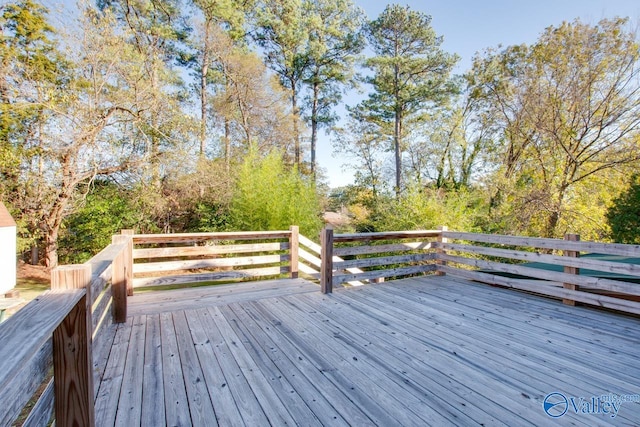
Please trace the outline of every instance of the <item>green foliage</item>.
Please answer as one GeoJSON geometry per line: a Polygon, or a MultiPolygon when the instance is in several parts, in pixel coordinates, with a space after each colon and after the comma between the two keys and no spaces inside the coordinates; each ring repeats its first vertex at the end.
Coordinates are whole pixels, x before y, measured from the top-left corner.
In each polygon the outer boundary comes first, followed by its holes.
{"type": "Polygon", "coordinates": [[[112,235],[119,234],[122,229],[134,228],[138,219],[135,207],[130,201],[130,195],[124,192],[121,188],[109,181],[97,181],[91,191],[86,197],[82,206],[72,215],[66,218],[61,235],[59,255],[62,263],[81,263],[87,260],[111,243],[112,235]]]}
{"type": "Polygon", "coordinates": [[[320,203],[314,184],[308,179],[301,176],[295,168],[288,170],[283,162],[281,153],[275,150],[261,159],[255,151],[251,151],[240,168],[239,175],[234,194],[231,203],[230,226],[236,230],[287,230],[290,225],[299,225],[301,233],[307,236],[316,236],[321,228],[322,224],[320,218],[320,203]]]}
{"type": "Polygon", "coordinates": [[[388,5],[376,20],[370,22],[367,27],[367,38],[376,56],[366,60],[365,65],[373,71],[374,75],[366,80],[375,89],[363,103],[363,107],[370,112],[370,116],[381,125],[393,123],[393,146],[395,165],[395,189],[397,196],[401,190],[402,164],[402,154],[405,150],[404,138],[410,131],[410,123],[419,119],[426,109],[442,103],[454,92],[455,87],[451,84],[449,76],[458,57],[445,52],[440,48],[443,39],[437,35],[431,26],[431,17],[420,12],[411,10],[408,6],[388,5]]]}
{"type": "Polygon", "coordinates": [[[515,232],[548,237],[561,237],[568,224],[573,222],[577,206],[576,201],[587,187],[595,183],[598,189],[592,193],[591,204],[605,205],[607,193],[599,191],[609,178],[609,174],[640,161],[640,93],[637,88],[640,75],[640,52],[635,31],[627,29],[628,23],[625,19],[606,19],[593,26],[577,21],[547,28],[535,44],[509,47],[500,52],[489,51],[475,60],[474,67],[468,77],[471,84],[471,93],[479,107],[479,115],[489,121],[495,141],[500,141],[493,179],[489,184],[496,200],[506,201],[514,208],[513,213],[525,226],[515,232]]]}
{"type": "Polygon", "coordinates": [[[614,242],[633,244],[640,244],[640,176],[636,175],[632,177],[630,187],[613,201],[613,205],[607,210],[606,217],[611,229],[611,237],[614,242]]]}
{"type": "Polygon", "coordinates": [[[454,230],[462,230],[470,232],[479,231],[478,223],[484,206],[482,195],[472,190],[445,191],[412,186],[399,198],[388,198],[374,214],[376,231],[397,230],[435,229],[440,226],[446,226],[454,230]]]}

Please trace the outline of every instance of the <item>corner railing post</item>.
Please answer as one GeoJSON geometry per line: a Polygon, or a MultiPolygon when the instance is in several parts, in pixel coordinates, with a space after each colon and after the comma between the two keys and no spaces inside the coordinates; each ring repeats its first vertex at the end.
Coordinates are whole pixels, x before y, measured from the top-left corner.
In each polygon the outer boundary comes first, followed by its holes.
{"type": "Polygon", "coordinates": [[[290,252],[290,277],[293,279],[298,278],[299,272],[299,227],[294,225],[290,226],[291,234],[289,238],[290,252]]]}
{"type": "Polygon", "coordinates": [[[57,426],[84,426],[93,427],[95,423],[92,346],[91,292],[90,287],[92,270],[89,264],[60,266],[53,270],[51,276],[51,289],[86,289],[85,295],[71,311],[53,333],[53,350],[55,415],[57,426]]]}
{"type": "Polygon", "coordinates": [[[333,283],[333,229],[329,228],[323,228],[320,235],[321,245],[321,266],[320,277],[321,291],[323,294],[332,293],[333,283]]]}
{"type": "MultiPolygon", "coordinates": [[[[128,250],[126,248],[118,254],[113,261],[112,268],[112,275],[111,286],[113,301],[113,317],[115,323],[122,323],[126,322],[127,312],[127,278],[130,274],[131,268],[128,261],[132,258],[127,254],[128,250]]],[[[113,244],[118,244],[125,243],[127,248],[131,237],[126,235],[115,235],[112,239],[113,244]]]]}
{"type": "MultiPolygon", "coordinates": [[[[575,242],[580,241],[580,235],[576,234],[565,234],[564,240],[569,241],[573,241],[575,242]]],[[[570,267],[564,266],[564,273],[578,275],[579,273],[579,268],[574,267],[570,267]]],[[[567,257],[579,257],[579,251],[575,251],[565,250],[563,255],[567,257]]],[[[578,290],[578,286],[574,284],[563,283],[563,288],[571,290],[578,290]]],[[[563,298],[563,303],[567,305],[575,306],[576,301],[568,298],[563,298]]]]}
{"type": "Polygon", "coordinates": [[[441,226],[437,229],[441,231],[438,236],[438,247],[436,250],[436,275],[443,276],[447,273],[439,269],[440,266],[446,266],[447,262],[441,259],[441,255],[443,255],[447,252],[443,249],[441,245],[448,242],[447,238],[443,237],[444,232],[448,231],[448,226],[441,226]]]}
{"type": "Polygon", "coordinates": [[[125,229],[120,231],[122,236],[127,236],[127,248],[125,256],[125,266],[126,270],[125,275],[127,295],[132,296],[134,291],[133,290],[133,239],[134,229],[125,229]]]}

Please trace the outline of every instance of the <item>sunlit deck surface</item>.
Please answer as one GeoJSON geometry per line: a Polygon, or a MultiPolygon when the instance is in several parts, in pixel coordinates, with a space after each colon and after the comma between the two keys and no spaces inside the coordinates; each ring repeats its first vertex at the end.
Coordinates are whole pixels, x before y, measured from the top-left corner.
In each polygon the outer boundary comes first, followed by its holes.
{"type": "Polygon", "coordinates": [[[591,396],[640,394],[640,319],[582,307],[569,307],[555,301],[515,291],[478,284],[448,276],[428,276],[340,290],[324,296],[314,284],[297,279],[149,293],[129,297],[129,322],[118,327],[96,403],[97,425],[151,426],[270,425],[382,425],[508,425],[639,425],[640,403],[622,403],[617,416],[576,413],[572,407],[556,420],[544,413],[542,400],[552,391],[591,402],[591,396]]]}

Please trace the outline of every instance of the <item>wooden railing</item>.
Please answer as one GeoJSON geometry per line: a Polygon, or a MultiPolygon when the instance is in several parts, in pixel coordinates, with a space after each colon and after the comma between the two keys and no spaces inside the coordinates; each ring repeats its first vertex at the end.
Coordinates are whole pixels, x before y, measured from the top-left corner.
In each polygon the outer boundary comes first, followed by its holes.
{"type": "Polygon", "coordinates": [[[438,259],[443,265],[438,265],[437,271],[495,285],[504,286],[562,299],[567,304],[578,302],[636,314],[640,314],[640,283],[633,283],[633,278],[640,278],[640,265],[618,259],[614,261],[603,259],[607,256],[640,258],[640,246],[634,245],[581,242],[577,235],[567,235],[565,240],[466,233],[445,231],[441,234],[443,242],[436,245],[439,250],[438,259]],[[580,258],[580,253],[601,254],[599,258],[580,258]],[[522,264],[531,262],[542,263],[536,267],[522,264]],[[579,273],[581,268],[591,270],[588,275],[579,273]]]}
{"type": "Polygon", "coordinates": [[[51,277],[51,290],[32,301],[0,325],[0,426],[13,425],[22,413],[28,412],[23,426],[46,426],[54,413],[57,426],[95,426],[94,407],[97,387],[106,367],[106,361],[115,332],[114,322],[123,322],[126,317],[126,288],[131,279],[131,239],[127,236],[114,236],[114,242],[85,264],[64,266],[53,269],[51,277]],[[24,410],[29,401],[35,401],[30,411],[24,410]],[[50,373],[53,366],[53,379],[50,373]]]}
{"type": "Polygon", "coordinates": [[[297,226],[292,226],[290,230],[280,231],[156,234],[133,234],[134,281],[133,288],[183,284],[276,277],[285,274],[291,277],[298,277],[299,255],[299,234],[297,226]]]}
{"type": "Polygon", "coordinates": [[[127,296],[138,286],[287,275],[294,278],[301,274],[310,279],[319,279],[322,292],[332,292],[334,285],[345,283],[360,285],[392,278],[428,274],[445,274],[562,299],[566,303],[579,302],[640,315],[640,283],[632,283],[632,278],[640,278],[640,266],[630,262],[582,257],[585,253],[640,258],[640,246],[579,241],[578,236],[570,235],[564,240],[478,234],[438,230],[351,234],[334,234],[329,228],[322,231],[320,245],[301,235],[295,226],[289,230],[269,232],[205,233],[161,235],[137,235],[128,229],[113,238],[113,243],[85,264],[59,267],[52,272],[52,290],[37,298],[0,325],[0,426],[13,425],[29,401],[36,401],[23,425],[46,425],[55,409],[56,426],[94,425],[94,403],[115,334],[115,323],[124,322],[127,316],[127,296]],[[134,272],[145,275],[162,273],[163,277],[133,279],[134,272]],[[554,267],[559,271],[531,266],[530,261],[554,267]],[[44,387],[37,400],[33,396],[44,387]],[[212,271],[192,273],[199,269],[212,271]],[[49,378],[53,366],[53,381],[49,378]]]}
{"type": "Polygon", "coordinates": [[[322,263],[320,283],[322,293],[331,293],[334,285],[354,281],[378,281],[388,278],[396,278],[436,271],[435,263],[436,255],[432,250],[434,239],[438,239],[442,231],[408,231],[373,233],[343,234],[334,234],[332,229],[324,229],[321,234],[322,263]]]}
{"type": "Polygon", "coordinates": [[[503,286],[561,299],[566,304],[573,305],[577,302],[640,315],[640,265],[620,259],[612,260],[580,257],[580,254],[602,254],[606,256],[640,258],[640,246],[634,245],[581,242],[578,235],[567,235],[564,240],[452,232],[442,226],[442,230],[347,234],[334,234],[329,228],[321,232],[321,292],[331,293],[334,285],[354,280],[373,282],[382,280],[387,277],[398,278],[410,275],[435,274],[448,274],[494,285],[503,286]],[[350,268],[363,269],[356,273],[345,271],[350,268]],[[540,263],[532,267],[526,263],[540,263]],[[581,269],[590,271],[581,275],[581,269]]]}

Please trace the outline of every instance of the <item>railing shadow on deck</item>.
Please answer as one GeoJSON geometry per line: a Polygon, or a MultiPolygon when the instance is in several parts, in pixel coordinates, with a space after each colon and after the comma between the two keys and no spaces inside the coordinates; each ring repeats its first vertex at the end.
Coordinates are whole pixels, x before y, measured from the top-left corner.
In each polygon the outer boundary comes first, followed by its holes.
{"type": "Polygon", "coordinates": [[[127,296],[132,295],[136,287],[156,286],[288,276],[319,280],[321,292],[330,293],[336,285],[363,285],[402,277],[429,274],[452,275],[498,286],[509,287],[563,300],[567,304],[582,303],[640,315],[640,283],[640,265],[620,260],[584,258],[580,254],[597,253],[611,256],[640,258],[640,246],[579,241],[579,236],[569,235],[563,240],[453,232],[446,229],[376,233],[336,234],[329,228],[321,232],[319,244],[299,234],[297,226],[285,231],[146,235],[127,230],[113,237],[113,243],[85,264],[62,266],[52,271],[52,290],[38,298],[0,325],[0,426],[12,425],[41,385],[46,386],[23,425],[46,425],[54,411],[57,426],[94,425],[94,404],[97,388],[106,367],[107,356],[115,334],[115,323],[125,322],[127,315],[127,296]],[[534,268],[530,262],[542,263],[553,268],[534,268]],[[54,381],[47,381],[52,367],[54,381]],[[589,275],[581,274],[581,269],[590,271],[589,275]]]}

